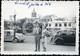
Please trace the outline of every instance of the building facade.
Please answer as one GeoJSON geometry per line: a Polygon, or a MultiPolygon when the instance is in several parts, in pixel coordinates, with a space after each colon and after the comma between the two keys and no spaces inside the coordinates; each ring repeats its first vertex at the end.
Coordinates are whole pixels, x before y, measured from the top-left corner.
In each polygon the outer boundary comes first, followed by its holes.
{"type": "MultiPolygon", "coordinates": [[[[74,25],[76,25],[76,21],[75,24],[73,20],[71,20],[64,18],[58,18],[56,15],[52,14],[54,15],[49,15],[45,16],[41,19],[42,23],[43,21],[45,25],[46,23],[47,29],[48,30],[51,32],[52,30],[53,33],[57,31],[58,30],[72,30],[77,27],[74,25]]],[[[73,19],[73,18],[72,17],[72,19],[73,19]]]]}
{"type": "MultiPolygon", "coordinates": [[[[26,20],[23,25],[23,32],[27,35],[33,35],[33,32],[29,33],[25,30],[29,28],[25,26],[29,23],[35,24],[34,23],[34,21],[39,21],[39,23],[42,23],[47,26],[47,30],[48,30],[54,33],[55,32],[58,30],[69,30],[73,29],[73,25],[74,26],[72,19],[71,21],[65,18],[59,18],[55,15],[54,14],[50,15],[48,15],[41,17],[37,18],[37,14],[35,10],[34,8],[31,14],[32,15],[31,18],[26,18],[26,20]]],[[[29,27],[31,27],[30,25],[29,27]]]]}
{"type": "MultiPolygon", "coordinates": [[[[48,30],[54,33],[55,31],[60,30],[70,30],[74,28],[75,28],[76,22],[75,23],[73,22],[77,20],[69,20],[65,18],[60,18],[53,14],[52,15],[48,15],[41,17],[37,18],[37,14],[34,8],[31,14],[31,18],[24,18],[25,20],[22,25],[22,32],[26,35],[33,35],[33,25],[35,21],[39,21],[39,23],[42,23],[47,26],[47,30],[48,30]],[[28,31],[29,30],[31,31],[28,31]]],[[[21,29],[17,24],[16,28],[17,26],[17,29],[21,29]]],[[[17,23],[19,21],[18,19],[17,23]]],[[[10,22],[10,24],[11,24],[11,23],[10,22]]],[[[13,24],[12,25],[13,27],[13,24]]],[[[11,29],[12,29],[12,28],[11,27],[11,29]]]]}

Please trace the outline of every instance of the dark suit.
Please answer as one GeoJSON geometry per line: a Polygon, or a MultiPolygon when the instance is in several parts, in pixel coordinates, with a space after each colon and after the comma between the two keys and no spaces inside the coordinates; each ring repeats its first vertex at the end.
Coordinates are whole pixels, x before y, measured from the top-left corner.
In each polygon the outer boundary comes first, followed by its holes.
{"type": "Polygon", "coordinates": [[[35,45],[36,51],[40,51],[40,35],[36,34],[38,35],[35,35],[35,45]]]}
{"type": "Polygon", "coordinates": [[[42,34],[42,29],[40,25],[39,26],[38,28],[34,28],[34,32],[35,40],[35,48],[36,50],[34,51],[40,51],[40,41],[42,34]],[[38,34],[37,32],[38,30],[38,34]]]}
{"type": "Polygon", "coordinates": [[[39,32],[40,28],[38,27],[39,28],[34,28],[34,32],[35,40],[35,46],[36,50],[34,51],[40,51],[40,36],[39,32]]]}

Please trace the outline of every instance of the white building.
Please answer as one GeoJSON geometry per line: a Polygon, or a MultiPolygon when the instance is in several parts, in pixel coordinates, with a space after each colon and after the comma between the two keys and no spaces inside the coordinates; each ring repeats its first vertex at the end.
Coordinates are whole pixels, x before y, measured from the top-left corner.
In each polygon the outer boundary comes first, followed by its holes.
{"type": "Polygon", "coordinates": [[[69,30],[73,29],[73,27],[76,23],[74,25],[73,20],[69,20],[65,18],[58,18],[57,16],[53,15],[46,15],[48,16],[44,16],[41,20],[42,20],[42,22],[48,23],[46,25],[48,30],[52,31],[53,30],[69,30]]]}

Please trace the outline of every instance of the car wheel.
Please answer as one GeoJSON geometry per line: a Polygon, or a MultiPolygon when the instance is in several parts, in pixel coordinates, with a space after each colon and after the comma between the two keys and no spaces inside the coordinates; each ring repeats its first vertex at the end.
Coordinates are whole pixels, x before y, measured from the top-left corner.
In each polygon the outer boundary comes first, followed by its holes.
{"type": "Polygon", "coordinates": [[[56,45],[63,45],[63,43],[64,45],[63,40],[57,40],[56,43],[56,45]]]}
{"type": "Polygon", "coordinates": [[[19,40],[17,38],[17,43],[19,43],[19,40]]]}
{"type": "Polygon", "coordinates": [[[24,40],[21,40],[21,42],[24,42],[24,40]]]}
{"type": "Polygon", "coordinates": [[[13,43],[16,43],[17,41],[17,39],[12,40],[13,43]]]}

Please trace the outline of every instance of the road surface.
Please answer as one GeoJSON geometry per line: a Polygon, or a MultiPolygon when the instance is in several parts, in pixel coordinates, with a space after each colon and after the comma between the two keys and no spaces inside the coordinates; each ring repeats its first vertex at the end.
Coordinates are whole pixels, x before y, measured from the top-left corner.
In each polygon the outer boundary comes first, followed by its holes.
{"type": "MultiPolygon", "coordinates": [[[[9,42],[5,42],[4,45],[4,51],[34,51],[35,49],[35,44],[33,43],[15,43],[9,42]]],[[[48,44],[46,48],[47,48],[47,51],[75,51],[75,46],[71,46],[61,45],[56,45],[48,44]]],[[[43,51],[42,47],[42,43],[41,45],[40,48],[41,46],[41,51],[43,51]]]]}

